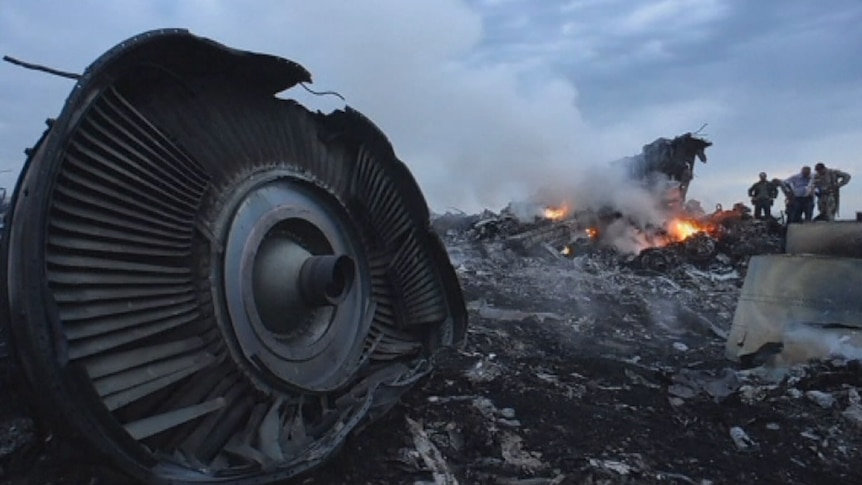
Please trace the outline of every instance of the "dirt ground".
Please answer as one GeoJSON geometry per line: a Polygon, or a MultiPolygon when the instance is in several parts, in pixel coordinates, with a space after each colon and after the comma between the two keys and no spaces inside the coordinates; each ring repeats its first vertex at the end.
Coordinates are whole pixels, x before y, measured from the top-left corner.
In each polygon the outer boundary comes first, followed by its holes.
{"type": "MultiPolygon", "coordinates": [[[[434,373],[383,418],[349,440],[335,461],[292,484],[516,484],[679,483],[683,484],[760,483],[862,484],[862,408],[859,403],[862,371],[858,362],[837,360],[781,371],[760,367],[745,370],[725,358],[723,333],[729,329],[742,275],[732,268],[682,268],[669,274],[641,273],[596,255],[571,259],[517,258],[494,245],[450,242],[450,253],[464,288],[471,319],[466,347],[440,355],[434,373]]],[[[30,433],[31,443],[0,461],[0,483],[121,483],[100,466],[87,464],[76,447],[52,438],[20,415],[21,409],[6,396],[2,448],[30,433]],[[19,419],[18,426],[9,426],[8,419],[19,419]]]]}
{"type": "Polygon", "coordinates": [[[794,369],[781,379],[764,380],[760,369],[742,371],[724,357],[724,341],[707,328],[705,318],[719,328],[729,328],[738,281],[724,285],[721,297],[703,295],[694,314],[679,311],[687,303],[681,294],[669,314],[658,314],[649,304],[660,300],[661,288],[654,292],[657,275],[632,275],[623,270],[583,278],[584,265],[565,263],[537,263],[506,272],[507,281],[498,281],[499,273],[462,273],[466,295],[472,301],[486,299],[486,306],[471,310],[471,330],[467,348],[445,360],[431,379],[380,424],[349,443],[339,462],[307,483],[411,483],[434,478],[418,470],[407,418],[420,421],[443,456],[450,473],[461,483],[516,484],[654,483],[862,483],[860,422],[844,415],[862,382],[859,362],[831,362],[794,369]],[[629,293],[654,296],[633,303],[620,294],[607,294],[590,287],[616,277],[626,278],[629,293]],[[750,440],[746,446],[735,445],[731,430],[738,427],[750,440]],[[489,304],[516,310],[530,313],[481,311],[489,304]],[[826,407],[815,398],[830,395],[834,401],[826,407]],[[579,292],[560,292],[568,286],[579,288],[579,292]]]}

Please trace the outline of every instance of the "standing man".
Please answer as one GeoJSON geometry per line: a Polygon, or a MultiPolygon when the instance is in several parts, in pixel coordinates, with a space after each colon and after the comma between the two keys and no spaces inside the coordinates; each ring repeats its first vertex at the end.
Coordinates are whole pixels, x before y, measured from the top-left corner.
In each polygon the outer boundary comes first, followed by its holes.
{"type": "Polygon", "coordinates": [[[759,180],[748,189],[748,194],[754,207],[754,215],[755,219],[772,219],[771,207],[775,198],[778,196],[778,189],[771,181],[767,180],[767,175],[764,171],[759,174],[759,180]]]}
{"type": "Polygon", "coordinates": [[[812,177],[810,166],[803,166],[799,173],[786,179],[783,183],[790,194],[790,199],[788,209],[788,223],[795,223],[812,220],[813,212],[813,187],[811,187],[812,177]]]}
{"type": "Polygon", "coordinates": [[[829,221],[834,221],[835,217],[838,213],[839,203],[839,189],[850,182],[851,176],[847,173],[837,169],[830,169],[826,167],[824,163],[820,162],[815,165],[815,174],[811,181],[810,187],[817,192],[818,198],[818,219],[829,221]]]}

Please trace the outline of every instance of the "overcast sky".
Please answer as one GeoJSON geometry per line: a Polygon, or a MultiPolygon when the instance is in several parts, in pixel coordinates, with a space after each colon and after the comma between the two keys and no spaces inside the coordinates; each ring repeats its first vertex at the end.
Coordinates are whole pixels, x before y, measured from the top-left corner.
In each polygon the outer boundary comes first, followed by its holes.
{"type": "MultiPolygon", "coordinates": [[[[862,47],[862,1],[832,0],[827,4],[808,0],[301,0],[152,0],[94,1],[0,0],[0,53],[78,73],[107,48],[144,30],[179,26],[234,47],[274,54],[300,62],[313,73],[316,88],[337,90],[347,98],[347,103],[369,116],[388,134],[400,156],[411,167],[434,210],[495,208],[548,185],[563,190],[591,174],[593,165],[640,152],[641,146],[660,136],[670,137],[708,125],[704,132],[713,143],[707,165],[698,164],[690,193],[707,207],[747,200],[745,192],[761,170],[783,178],[819,160],[857,176],[842,194],[842,217],[862,208],[862,47]]],[[[0,170],[0,185],[11,189],[24,159],[23,150],[38,139],[47,117],[56,117],[74,82],[2,63],[0,67],[0,170]]],[[[339,107],[334,98],[324,99],[287,92],[312,108],[327,111],[339,107]]]]}

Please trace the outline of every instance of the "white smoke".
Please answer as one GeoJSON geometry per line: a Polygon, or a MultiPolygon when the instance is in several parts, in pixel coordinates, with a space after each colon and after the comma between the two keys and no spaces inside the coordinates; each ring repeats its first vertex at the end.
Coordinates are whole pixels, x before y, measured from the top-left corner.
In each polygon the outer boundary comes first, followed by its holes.
{"type": "Polygon", "coordinates": [[[565,206],[573,212],[585,211],[594,213],[607,212],[618,212],[622,217],[603,228],[601,242],[614,248],[621,253],[636,254],[645,248],[653,245],[644,229],[664,227],[670,219],[678,215],[665,202],[671,182],[665,177],[659,176],[648,185],[628,177],[623,166],[615,163],[598,163],[582,169],[577,180],[572,181],[561,178],[556,184],[543,187],[531,195],[532,206],[553,207],[565,206]]]}
{"type": "Polygon", "coordinates": [[[849,328],[841,329],[831,328],[827,329],[799,323],[785,325],[782,337],[782,341],[784,345],[783,358],[791,362],[804,362],[815,359],[836,358],[841,358],[849,360],[862,360],[862,332],[857,328],[849,328]]]}
{"type": "Polygon", "coordinates": [[[559,199],[552,204],[543,204],[535,199],[531,201],[514,201],[507,205],[506,210],[512,214],[517,219],[521,222],[526,223],[534,222],[538,218],[544,217],[545,213],[544,211],[547,206],[555,206],[559,205],[559,199]]]}
{"type": "MultiPolygon", "coordinates": [[[[600,207],[610,203],[641,222],[657,220],[647,193],[622,181],[604,162],[637,151],[643,135],[628,130],[624,139],[619,133],[599,132],[586,122],[577,108],[578,91],[571,81],[540,56],[518,62],[486,59],[484,17],[465,0],[406,2],[402,0],[370,0],[362,2],[285,0],[262,0],[248,6],[227,0],[192,0],[172,3],[132,0],[116,5],[89,0],[71,4],[35,0],[12,2],[0,12],[0,43],[8,43],[20,57],[79,72],[105,50],[129,36],[158,27],[180,26],[233,47],[282,56],[300,62],[313,73],[316,90],[336,90],[346,97],[347,103],[369,116],[391,139],[399,156],[408,164],[435,213],[453,207],[469,212],[501,208],[512,201],[528,201],[537,190],[556,197],[547,203],[557,205],[568,199],[573,207],[600,207]],[[58,34],[31,43],[16,22],[30,12],[38,12],[40,27],[58,34]],[[86,11],[88,24],[67,22],[86,11]]],[[[21,140],[36,140],[43,127],[42,119],[57,114],[70,87],[57,80],[50,97],[42,90],[30,94],[24,88],[30,80],[46,81],[45,76],[19,69],[8,72],[20,92],[0,91],[5,110],[0,116],[0,158],[11,160],[23,148],[21,140]]],[[[335,97],[315,97],[296,87],[283,95],[325,112],[341,106],[335,97]]]]}
{"type": "MultiPolygon", "coordinates": [[[[578,91],[571,82],[542,59],[511,62],[485,59],[483,17],[467,0],[408,2],[397,0],[340,1],[262,0],[249,5],[227,0],[191,0],[184,2],[132,0],[116,5],[87,0],[72,4],[38,1],[12,1],[0,11],[0,44],[7,45],[15,56],[79,72],[106,49],[135,34],[155,28],[177,26],[237,48],[273,54],[295,60],[313,72],[315,89],[340,91],[350,105],[364,113],[383,129],[416,177],[433,210],[440,212],[451,206],[473,213],[488,207],[498,210],[512,200],[523,200],[538,187],[562,180],[576,181],[585,162],[606,157],[575,105],[578,91]],[[19,23],[37,14],[40,29],[57,34],[31,42],[19,23]],[[87,23],[67,22],[82,15],[87,16],[87,23]]],[[[72,84],[48,78],[58,86],[47,99],[42,92],[27,93],[28,80],[46,81],[46,75],[10,68],[8,82],[14,82],[19,92],[4,89],[0,96],[6,114],[0,113],[0,159],[21,159],[22,140],[36,140],[43,127],[42,119],[57,114],[72,84]]],[[[284,94],[326,112],[339,105],[338,99],[313,97],[297,87],[284,94]]]]}

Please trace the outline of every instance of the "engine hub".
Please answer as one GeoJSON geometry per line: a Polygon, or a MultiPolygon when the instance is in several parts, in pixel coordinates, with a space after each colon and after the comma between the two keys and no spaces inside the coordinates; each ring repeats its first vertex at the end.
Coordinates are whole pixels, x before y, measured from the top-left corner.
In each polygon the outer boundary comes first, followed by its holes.
{"type": "Polygon", "coordinates": [[[343,385],[357,365],[369,329],[370,319],[356,317],[369,313],[370,279],[365,256],[346,214],[326,192],[296,178],[283,177],[241,188],[236,201],[225,209],[217,225],[223,227],[224,255],[214,254],[212,274],[221,274],[220,281],[213,288],[215,301],[224,301],[224,312],[220,312],[220,326],[255,372],[271,374],[258,382],[265,387],[274,379],[280,384],[313,392],[332,390],[343,385]]]}

